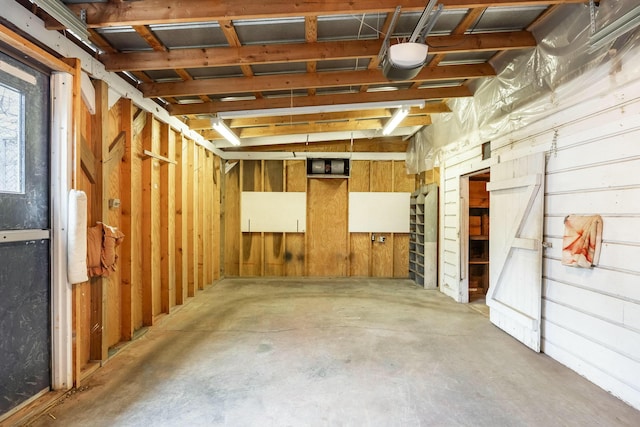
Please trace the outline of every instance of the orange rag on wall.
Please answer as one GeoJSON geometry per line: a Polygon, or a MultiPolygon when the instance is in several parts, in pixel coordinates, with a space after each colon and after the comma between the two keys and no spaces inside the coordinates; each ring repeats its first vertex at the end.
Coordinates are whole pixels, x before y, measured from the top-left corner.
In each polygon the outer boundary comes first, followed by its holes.
{"type": "Polygon", "coordinates": [[[123,240],[124,234],[115,228],[98,222],[96,226],[88,228],[87,235],[87,259],[88,275],[91,277],[101,276],[108,277],[111,271],[115,271],[117,258],[116,248],[123,240]]]}
{"type": "Polygon", "coordinates": [[[588,268],[598,264],[601,247],[603,222],[601,216],[597,215],[588,216],[570,215],[564,219],[565,231],[563,239],[562,264],[564,265],[588,268]]]}

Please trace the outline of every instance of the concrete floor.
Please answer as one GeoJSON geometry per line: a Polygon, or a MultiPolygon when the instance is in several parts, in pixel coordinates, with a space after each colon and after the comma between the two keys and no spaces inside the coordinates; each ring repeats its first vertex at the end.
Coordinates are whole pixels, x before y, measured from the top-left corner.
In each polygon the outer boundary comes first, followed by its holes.
{"type": "Polygon", "coordinates": [[[535,354],[489,323],[481,310],[454,302],[437,291],[426,291],[405,280],[324,280],[226,279],[209,288],[116,355],[85,383],[85,390],[71,394],[32,423],[36,426],[515,426],[640,426],[640,413],[543,354],[535,354]]]}

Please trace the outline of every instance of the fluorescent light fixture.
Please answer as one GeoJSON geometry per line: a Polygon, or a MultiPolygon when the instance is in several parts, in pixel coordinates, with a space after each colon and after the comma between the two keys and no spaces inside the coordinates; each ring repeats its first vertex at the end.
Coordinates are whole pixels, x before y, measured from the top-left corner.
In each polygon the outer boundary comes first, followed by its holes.
{"type": "Polygon", "coordinates": [[[382,134],[386,136],[390,134],[400,123],[405,117],[409,114],[410,108],[406,106],[404,106],[399,109],[395,111],[391,118],[387,121],[382,130],[382,134]]]}
{"type": "Polygon", "coordinates": [[[415,100],[408,100],[386,101],[361,103],[321,105],[301,107],[291,107],[268,109],[222,112],[218,113],[218,117],[228,119],[253,117],[284,116],[306,114],[314,114],[351,111],[365,110],[383,108],[392,109],[390,108],[413,107],[424,108],[425,102],[424,98],[415,100]]]}
{"type": "Polygon", "coordinates": [[[220,117],[214,117],[211,122],[213,128],[228,141],[233,145],[238,146],[241,144],[240,138],[228,127],[220,117]]]}
{"type": "Polygon", "coordinates": [[[77,37],[82,40],[89,40],[89,34],[86,23],[82,22],[61,0],[29,0],[35,4],[68,29],[77,37]]]}
{"type": "Polygon", "coordinates": [[[589,52],[592,52],[614,41],[615,39],[640,25],[640,6],[637,6],[621,17],[592,34],[589,39],[589,52]]]}

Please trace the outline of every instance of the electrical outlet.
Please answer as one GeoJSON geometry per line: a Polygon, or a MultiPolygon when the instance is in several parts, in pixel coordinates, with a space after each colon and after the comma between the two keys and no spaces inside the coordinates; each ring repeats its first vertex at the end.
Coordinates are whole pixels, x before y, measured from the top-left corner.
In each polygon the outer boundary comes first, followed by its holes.
{"type": "Polygon", "coordinates": [[[384,243],[386,241],[386,237],[384,236],[380,236],[379,235],[378,240],[380,243],[384,243]]]}

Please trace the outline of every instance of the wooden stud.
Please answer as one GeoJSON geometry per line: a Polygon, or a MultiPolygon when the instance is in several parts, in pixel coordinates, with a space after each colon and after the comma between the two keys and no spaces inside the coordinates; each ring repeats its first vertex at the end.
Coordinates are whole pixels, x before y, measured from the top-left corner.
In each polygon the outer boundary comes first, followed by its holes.
{"type": "Polygon", "coordinates": [[[186,212],[187,208],[186,197],[188,190],[188,180],[187,176],[188,166],[188,153],[187,142],[183,134],[179,134],[176,144],[175,198],[175,227],[176,263],[175,267],[176,279],[176,304],[185,304],[188,294],[188,248],[187,217],[186,212]]]}
{"type": "Polygon", "coordinates": [[[197,185],[197,158],[198,152],[193,141],[189,140],[187,149],[188,165],[186,173],[188,181],[187,196],[186,201],[187,209],[186,213],[187,217],[188,253],[189,266],[188,267],[188,296],[193,297],[198,289],[197,276],[198,263],[197,242],[197,185]]]}
{"type": "Polygon", "coordinates": [[[160,221],[161,237],[160,244],[161,256],[160,260],[161,272],[160,276],[161,286],[161,313],[168,313],[175,304],[176,297],[175,290],[176,275],[175,238],[175,193],[176,189],[175,182],[175,134],[168,124],[162,124],[160,128],[160,152],[162,156],[170,160],[170,162],[160,162],[160,221]]]}

